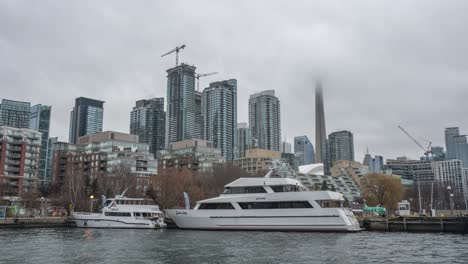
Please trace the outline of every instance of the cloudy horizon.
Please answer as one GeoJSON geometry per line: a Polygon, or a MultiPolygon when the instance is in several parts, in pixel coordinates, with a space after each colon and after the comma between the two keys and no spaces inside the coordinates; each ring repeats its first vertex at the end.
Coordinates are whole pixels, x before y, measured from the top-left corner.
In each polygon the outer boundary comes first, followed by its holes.
{"type": "Polygon", "coordinates": [[[220,74],[200,79],[200,88],[207,87],[210,82],[232,78],[238,79],[238,122],[247,122],[248,98],[251,93],[273,89],[281,101],[282,137],[291,143],[294,136],[305,135],[315,142],[315,112],[314,97],[315,79],[320,78],[323,84],[327,134],[339,130],[349,130],[354,133],[355,159],[361,162],[367,147],[371,154],[383,155],[385,159],[405,155],[417,159],[423,152],[396,127],[400,124],[416,137],[428,138],[435,145],[444,146],[444,127],[459,126],[462,134],[468,134],[467,107],[465,101],[468,97],[468,55],[464,50],[468,42],[463,30],[468,23],[468,3],[461,1],[355,1],[271,1],[173,1],[169,2],[149,1],[80,1],[76,2],[42,1],[0,1],[0,98],[52,105],[51,135],[68,142],[69,114],[76,97],[82,96],[104,101],[104,130],[129,132],[130,112],[136,100],[166,96],[166,70],[175,64],[174,54],[161,58],[162,54],[182,44],[188,45],[180,54],[179,60],[196,66],[199,73],[216,72],[220,74]]]}

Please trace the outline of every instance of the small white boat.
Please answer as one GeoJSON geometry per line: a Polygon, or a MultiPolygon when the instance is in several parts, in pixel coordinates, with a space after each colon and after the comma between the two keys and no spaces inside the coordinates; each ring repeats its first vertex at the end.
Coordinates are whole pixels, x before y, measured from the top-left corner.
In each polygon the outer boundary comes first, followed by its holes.
{"type": "Polygon", "coordinates": [[[108,199],[100,213],[75,212],[71,221],[75,222],[77,227],[86,228],[120,228],[143,229],[150,229],[165,228],[164,215],[160,210],[159,206],[154,204],[152,200],[137,198],[128,198],[120,194],[113,199],[108,199]]]}
{"type": "Polygon", "coordinates": [[[304,231],[337,231],[352,232],[361,230],[358,222],[351,210],[342,207],[344,200],[343,195],[337,192],[325,191],[310,191],[297,180],[288,178],[270,178],[271,170],[264,178],[241,178],[225,186],[225,191],[218,197],[199,201],[193,210],[187,209],[171,209],[166,211],[180,229],[215,230],[253,230],[304,231]]]}

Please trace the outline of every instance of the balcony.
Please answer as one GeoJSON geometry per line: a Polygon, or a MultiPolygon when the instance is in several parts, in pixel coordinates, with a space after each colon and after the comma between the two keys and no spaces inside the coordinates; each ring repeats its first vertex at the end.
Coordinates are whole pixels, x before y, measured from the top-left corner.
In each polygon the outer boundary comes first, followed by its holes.
{"type": "Polygon", "coordinates": [[[5,162],[7,164],[20,165],[20,161],[18,160],[6,159],[5,162]]]}

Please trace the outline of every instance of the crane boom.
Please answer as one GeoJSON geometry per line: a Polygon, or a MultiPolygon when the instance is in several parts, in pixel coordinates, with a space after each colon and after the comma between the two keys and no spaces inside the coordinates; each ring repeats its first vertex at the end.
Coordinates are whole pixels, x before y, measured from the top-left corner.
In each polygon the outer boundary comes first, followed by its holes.
{"type": "Polygon", "coordinates": [[[166,56],[175,52],[176,54],[176,66],[178,66],[178,57],[180,50],[184,49],[187,46],[184,44],[180,46],[175,48],[172,50],[168,52],[167,52],[160,56],[162,57],[166,56]]]}
{"type": "Polygon", "coordinates": [[[200,77],[204,77],[214,75],[219,73],[217,72],[210,72],[212,73],[196,74],[195,78],[197,79],[197,91],[199,91],[199,79],[200,77]]]}
{"type": "Polygon", "coordinates": [[[402,126],[398,125],[398,128],[404,132],[412,141],[424,151],[424,155],[426,155],[426,158],[431,152],[431,146],[432,142],[429,141],[428,147],[426,148],[420,143],[404,129],[402,126]]]}

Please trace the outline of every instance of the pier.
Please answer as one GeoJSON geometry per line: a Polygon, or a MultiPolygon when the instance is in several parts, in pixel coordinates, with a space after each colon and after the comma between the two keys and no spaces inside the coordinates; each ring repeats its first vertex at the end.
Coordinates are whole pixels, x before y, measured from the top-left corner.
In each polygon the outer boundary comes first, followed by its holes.
{"type": "Polygon", "coordinates": [[[440,232],[461,233],[465,234],[468,233],[468,217],[464,216],[465,217],[403,217],[381,218],[365,218],[360,220],[361,227],[369,231],[382,231],[391,232],[395,231],[412,232],[440,232]]]}
{"type": "Polygon", "coordinates": [[[0,222],[0,228],[43,228],[62,227],[66,227],[68,226],[66,217],[34,217],[30,218],[20,217],[17,218],[13,217],[9,218],[1,219],[0,222]]]}

